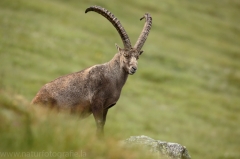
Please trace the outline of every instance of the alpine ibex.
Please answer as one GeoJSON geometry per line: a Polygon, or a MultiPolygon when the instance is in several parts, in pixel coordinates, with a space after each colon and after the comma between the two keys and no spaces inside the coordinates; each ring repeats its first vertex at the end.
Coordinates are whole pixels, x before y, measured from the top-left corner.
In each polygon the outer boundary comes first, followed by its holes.
{"type": "Polygon", "coordinates": [[[111,22],[118,32],[122,40],[124,47],[123,49],[116,45],[118,52],[109,62],[102,64],[92,66],[81,71],[60,77],[50,82],[43,86],[32,101],[32,104],[36,104],[45,105],[57,108],[67,108],[71,110],[71,112],[78,112],[83,118],[93,113],[96,122],[98,135],[103,134],[103,130],[105,123],[108,109],[116,104],[120,96],[121,91],[127,79],[129,74],[132,75],[137,71],[137,61],[139,57],[143,52],[141,49],[145,42],[152,26],[152,17],[147,13],[139,20],[146,19],[144,27],[134,47],[132,47],[129,37],[118,19],[111,13],[105,9],[99,6],[93,6],[86,9],[85,13],[92,11],[99,13],[111,22]]]}

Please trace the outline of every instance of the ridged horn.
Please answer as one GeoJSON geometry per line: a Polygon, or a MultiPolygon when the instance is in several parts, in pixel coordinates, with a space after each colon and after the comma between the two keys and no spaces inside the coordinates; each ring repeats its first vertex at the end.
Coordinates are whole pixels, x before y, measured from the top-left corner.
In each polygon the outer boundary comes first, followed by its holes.
{"type": "Polygon", "coordinates": [[[139,51],[140,51],[144,44],[147,38],[151,28],[152,24],[152,18],[150,14],[148,13],[147,13],[139,20],[141,20],[145,18],[146,20],[145,24],[141,33],[134,47],[136,49],[139,51]]]}
{"type": "Polygon", "coordinates": [[[116,29],[121,37],[123,44],[125,49],[130,49],[132,48],[130,40],[125,30],[118,19],[110,12],[107,10],[99,6],[92,6],[88,8],[85,10],[85,14],[86,13],[90,11],[94,11],[100,14],[110,21],[116,29]]]}

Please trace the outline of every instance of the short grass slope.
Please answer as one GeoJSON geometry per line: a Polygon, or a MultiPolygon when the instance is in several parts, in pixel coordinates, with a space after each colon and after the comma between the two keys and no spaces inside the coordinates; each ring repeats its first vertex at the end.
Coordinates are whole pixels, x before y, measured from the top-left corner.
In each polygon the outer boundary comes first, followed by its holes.
{"type": "MultiPolygon", "coordinates": [[[[4,152],[12,152],[7,155],[11,155],[15,152],[38,152],[39,158],[47,158],[46,154],[50,152],[66,152],[61,158],[147,158],[147,154],[141,153],[137,150],[127,150],[118,145],[118,141],[133,135],[146,135],[156,139],[179,143],[186,146],[192,158],[197,159],[235,159],[240,158],[240,29],[240,2],[236,0],[194,0],[174,0],[162,1],[152,0],[112,1],[108,2],[95,0],[89,1],[71,0],[67,1],[61,0],[0,0],[0,130],[0,155],[4,152]],[[28,105],[42,85],[58,77],[69,73],[78,71],[92,65],[110,60],[117,51],[114,46],[114,42],[122,46],[121,40],[116,30],[106,19],[95,13],[84,14],[85,9],[92,5],[99,5],[108,9],[119,19],[131,38],[132,44],[136,41],[145,23],[139,20],[145,12],[149,12],[153,18],[153,27],[143,48],[144,52],[140,58],[138,71],[134,76],[130,76],[123,90],[122,95],[116,106],[110,109],[105,128],[106,139],[104,143],[95,139],[95,124],[92,116],[80,121],[78,117],[60,113],[48,112],[39,108],[32,108],[28,105]]],[[[0,156],[1,158],[21,158],[17,156],[0,156]]],[[[29,155],[25,154],[24,158],[33,158],[29,155]]],[[[56,154],[54,158],[60,158],[56,154]]]]}

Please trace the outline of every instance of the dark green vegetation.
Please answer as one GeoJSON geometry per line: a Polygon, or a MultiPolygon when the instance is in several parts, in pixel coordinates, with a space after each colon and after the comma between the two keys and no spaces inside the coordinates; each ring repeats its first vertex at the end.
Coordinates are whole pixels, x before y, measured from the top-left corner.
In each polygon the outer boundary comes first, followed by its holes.
{"type": "Polygon", "coordinates": [[[0,146],[0,152],[49,151],[58,152],[71,151],[86,154],[86,158],[145,158],[144,154],[139,155],[137,151],[132,152],[115,146],[117,141],[127,138],[132,135],[146,135],[155,139],[176,142],[186,146],[193,159],[235,159],[240,158],[240,42],[240,2],[236,0],[181,0],[168,0],[164,1],[154,0],[111,1],[111,2],[79,0],[36,0],[0,0],[0,7],[0,146]],[[123,90],[122,95],[117,105],[110,109],[105,128],[106,143],[95,141],[95,124],[92,116],[80,122],[77,116],[71,116],[64,114],[49,113],[39,108],[31,109],[28,104],[35,95],[42,85],[62,75],[78,71],[94,64],[106,62],[111,59],[116,51],[114,43],[118,43],[122,47],[121,39],[112,25],[105,19],[96,13],[84,14],[85,9],[92,5],[100,5],[108,9],[118,17],[134,44],[145,24],[138,19],[146,12],[152,13],[153,21],[153,27],[143,48],[144,52],[139,61],[139,69],[137,73],[129,78],[123,90]]]}

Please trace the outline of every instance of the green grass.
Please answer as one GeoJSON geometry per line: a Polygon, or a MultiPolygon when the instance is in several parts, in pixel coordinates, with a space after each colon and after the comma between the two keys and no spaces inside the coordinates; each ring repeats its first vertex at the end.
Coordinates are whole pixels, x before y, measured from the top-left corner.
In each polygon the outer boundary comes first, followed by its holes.
{"type": "Polygon", "coordinates": [[[176,142],[186,146],[192,158],[221,159],[235,159],[240,158],[240,61],[240,2],[236,1],[221,0],[217,1],[197,0],[193,1],[185,0],[180,1],[176,0],[162,1],[152,0],[146,1],[140,0],[103,2],[105,1],[53,0],[0,0],[0,130],[0,152],[46,151],[61,152],[65,151],[86,152],[86,158],[145,158],[145,154],[123,149],[116,142],[134,135],[146,135],[155,139],[176,142]],[[92,5],[100,5],[108,9],[117,16],[128,33],[133,45],[137,39],[145,23],[138,19],[146,12],[152,13],[153,21],[153,27],[143,48],[144,52],[139,60],[138,71],[134,76],[130,76],[123,89],[121,97],[116,106],[110,109],[105,128],[106,142],[95,140],[95,124],[92,116],[81,121],[78,117],[61,114],[50,113],[38,108],[28,108],[30,102],[42,85],[62,75],[78,71],[92,65],[110,60],[117,51],[113,43],[117,43],[122,46],[121,40],[115,29],[106,19],[95,13],[84,14],[85,9],[92,5]]]}

